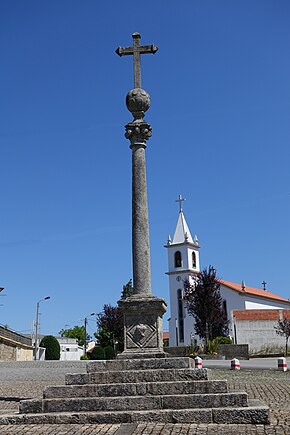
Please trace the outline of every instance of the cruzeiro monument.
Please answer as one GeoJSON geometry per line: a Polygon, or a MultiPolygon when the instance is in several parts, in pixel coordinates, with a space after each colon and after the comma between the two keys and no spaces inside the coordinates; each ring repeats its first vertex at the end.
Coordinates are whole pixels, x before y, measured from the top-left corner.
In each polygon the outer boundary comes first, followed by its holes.
{"type": "Polygon", "coordinates": [[[132,296],[119,302],[124,314],[125,326],[124,330],[125,342],[124,351],[115,360],[87,362],[86,373],[66,374],[65,385],[45,387],[43,397],[21,401],[18,414],[0,416],[0,424],[57,424],[166,422],[170,423],[265,424],[269,423],[269,408],[255,400],[249,400],[246,392],[229,392],[227,381],[211,379],[211,371],[204,368],[195,368],[194,360],[188,357],[170,357],[163,351],[162,334],[162,317],[166,308],[164,300],[154,296],[151,291],[149,234],[145,156],[146,142],[151,136],[152,131],[150,125],[143,118],[150,105],[149,95],[141,87],[140,54],[155,53],[158,48],[154,45],[140,46],[140,34],[134,33],[132,47],[119,47],[116,52],[119,56],[134,55],[134,89],[127,94],[126,104],[134,119],[127,124],[125,136],[129,139],[132,152],[132,232],[133,282],[134,292],[132,296]]]}
{"type": "Polygon", "coordinates": [[[133,284],[134,292],[132,297],[119,302],[124,314],[125,328],[124,352],[120,356],[124,358],[157,356],[164,356],[163,350],[162,327],[162,316],[166,309],[166,301],[153,296],[151,289],[150,256],[150,249],[146,176],[146,163],[145,156],[146,142],[152,135],[152,128],[144,119],[145,112],[150,108],[150,98],[148,93],[141,88],[141,70],[140,61],[141,54],[154,53],[159,49],[154,45],[140,46],[140,37],[139,33],[133,33],[133,47],[119,47],[115,52],[120,56],[133,55],[134,61],[134,89],[129,91],[126,98],[127,109],[132,113],[134,120],[126,125],[126,138],[130,140],[130,147],[132,151],[132,248],[133,270],[133,284]]]}

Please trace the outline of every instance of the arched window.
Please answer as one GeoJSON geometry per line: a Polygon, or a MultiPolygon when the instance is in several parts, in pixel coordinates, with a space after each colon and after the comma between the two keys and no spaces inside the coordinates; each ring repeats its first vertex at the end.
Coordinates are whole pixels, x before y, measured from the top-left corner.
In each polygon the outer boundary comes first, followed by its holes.
{"type": "Polygon", "coordinates": [[[179,342],[184,342],[184,322],[183,307],[182,290],[178,288],[177,293],[178,311],[178,326],[179,338],[179,342]]]}
{"type": "Polygon", "coordinates": [[[175,262],[175,267],[182,267],[182,260],[181,253],[180,251],[176,251],[174,256],[175,262]]]}
{"type": "Polygon", "coordinates": [[[192,268],[196,268],[196,256],[195,252],[192,252],[192,268]]]}

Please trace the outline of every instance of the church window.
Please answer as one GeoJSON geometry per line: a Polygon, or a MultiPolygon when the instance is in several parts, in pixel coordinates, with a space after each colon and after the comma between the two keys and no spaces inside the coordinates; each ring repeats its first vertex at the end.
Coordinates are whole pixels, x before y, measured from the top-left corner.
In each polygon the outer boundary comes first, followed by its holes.
{"type": "Polygon", "coordinates": [[[192,252],[192,268],[196,268],[196,256],[195,252],[192,252]]]}
{"type": "Polygon", "coordinates": [[[183,307],[182,290],[178,288],[177,293],[178,311],[178,326],[179,338],[179,342],[184,342],[184,324],[183,307]]]}
{"type": "Polygon", "coordinates": [[[180,251],[176,251],[174,256],[175,262],[175,267],[182,267],[182,260],[181,253],[180,251]]]}
{"type": "Polygon", "coordinates": [[[227,319],[227,301],[225,300],[223,300],[223,310],[226,317],[227,319]]]}

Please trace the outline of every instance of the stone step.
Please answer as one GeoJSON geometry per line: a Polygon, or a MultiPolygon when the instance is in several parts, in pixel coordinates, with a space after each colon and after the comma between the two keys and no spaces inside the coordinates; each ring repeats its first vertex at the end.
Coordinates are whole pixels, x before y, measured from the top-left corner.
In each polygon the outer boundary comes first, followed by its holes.
{"type": "Polygon", "coordinates": [[[137,370],[169,369],[195,368],[194,359],[187,357],[169,357],[167,358],[155,358],[139,359],[117,360],[119,359],[103,361],[105,360],[97,361],[92,361],[87,364],[87,373],[102,371],[107,370],[114,371],[137,370]]]}
{"type": "Polygon", "coordinates": [[[188,368],[186,369],[164,369],[120,371],[102,371],[89,373],[67,374],[65,377],[65,381],[66,385],[98,384],[128,383],[147,382],[163,382],[178,381],[201,380],[209,380],[209,373],[208,369],[196,369],[188,368]]]}
{"type": "Polygon", "coordinates": [[[176,423],[208,423],[245,424],[269,424],[269,408],[261,405],[259,401],[252,401],[251,406],[247,407],[237,408],[190,409],[174,410],[126,411],[85,412],[69,413],[50,413],[0,415],[0,425],[13,424],[79,424],[132,423],[153,422],[176,423]]]}
{"type": "Polygon", "coordinates": [[[212,415],[213,423],[222,424],[270,424],[270,418],[269,407],[262,404],[259,400],[255,399],[248,400],[248,407],[232,408],[216,408],[212,410],[212,415]]]}
{"type": "Polygon", "coordinates": [[[60,412],[107,411],[150,410],[173,409],[200,408],[237,407],[246,407],[248,402],[247,393],[243,392],[235,392],[233,393],[203,394],[173,395],[163,396],[139,396],[95,397],[48,399],[36,399],[24,400],[20,402],[19,409],[21,413],[43,413],[60,412]]]}
{"type": "Polygon", "coordinates": [[[159,395],[190,394],[227,393],[228,391],[226,380],[214,380],[202,381],[189,381],[167,382],[150,382],[130,383],[126,384],[122,383],[116,384],[97,384],[75,385],[57,386],[45,387],[43,395],[44,399],[59,398],[87,397],[130,396],[159,395]]]}
{"type": "Polygon", "coordinates": [[[132,383],[124,384],[102,384],[76,385],[58,386],[46,387],[44,390],[44,398],[48,399],[52,398],[106,396],[128,396],[159,395],[188,394],[223,393],[228,392],[227,385],[227,381],[223,380],[213,380],[211,381],[181,381],[173,383],[169,382],[132,383]]]}

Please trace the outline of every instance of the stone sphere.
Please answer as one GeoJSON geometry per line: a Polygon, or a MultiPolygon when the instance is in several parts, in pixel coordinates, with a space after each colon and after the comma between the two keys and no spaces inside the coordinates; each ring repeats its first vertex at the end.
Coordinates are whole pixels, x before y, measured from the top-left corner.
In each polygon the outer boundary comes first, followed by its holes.
{"type": "Polygon", "coordinates": [[[148,93],[144,90],[140,88],[136,88],[129,91],[126,97],[126,105],[129,111],[134,114],[134,113],[143,114],[149,109],[150,105],[150,97],[148,93]]]}

